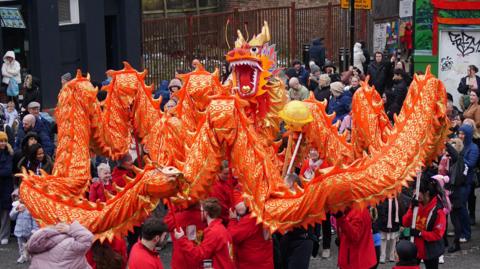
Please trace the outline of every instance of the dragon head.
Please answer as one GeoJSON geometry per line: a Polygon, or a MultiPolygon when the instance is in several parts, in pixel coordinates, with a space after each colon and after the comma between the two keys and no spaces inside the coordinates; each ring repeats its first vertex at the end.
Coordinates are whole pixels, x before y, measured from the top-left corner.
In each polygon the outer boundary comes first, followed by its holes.
{"type": "Polygon", "coordinates": [[[227,53],[226,59],[229,64],[229,68],[232,73],[232,80],[234,88],[242,98],[249,98],[263,95],[267,91],[266,86],[269,79],[276,65],[276,54],[274,45],[270,46],[268,43],[270,40],[270,32],[267,22],[264,22],[261,33],[253,36],[251,40],[247,42],[240,31],[237,31],[238,37],[235,43],[235,48],[227,53]]]}

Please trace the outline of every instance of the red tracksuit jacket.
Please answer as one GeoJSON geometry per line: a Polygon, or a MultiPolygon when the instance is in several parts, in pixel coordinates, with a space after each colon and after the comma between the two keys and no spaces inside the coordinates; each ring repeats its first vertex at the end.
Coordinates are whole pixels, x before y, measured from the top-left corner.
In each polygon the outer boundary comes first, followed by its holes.
{"type": "Polygon", "coordinates": [[[372,234],[372,228],[371,217],[367,209],[351,209],[346,215],[337,219],[337,226],[339,230],[340,240],[338,262],[338,266],[342,269],[368,269],[372,267],[376,264],[376,254],[372,234]]]}
{"type": "Polygon", "coordinates": [[[233,249],[231,236],[223,225],[221,219],[214,219],[204,231],[204,238],[201,244],[197,246],[192,242],[188,240],[185,236],[176,241],[180,249],[191,262],[201,264],[204,259],[213,259],[213,267],[216,269],[235,269],[235,265],[233,259],[233,249]]]}
{"type": "Polygon", "coordinates": [[[250,213],[237,220],[235,219],[231,219],[227,228],[232,237],[234,248],[236,254],[235,261],[237,269],[248,269],[252,268],[261,269],[274,269],[273,256],[273,245],[271,239],[265,240],[263,233],[263,228],[261,224],[256,225],[256,219],[251,217],[250,213]]]}
{"type": "MultiPolygon", "coordinates": [[[[433,231],[426,231],[427,221],[428,216],[437,204],[437,198],[435,197],[425,206],[420,203],[417,217],[416,228],[421,231],[421,237],[414,237],[414,243],[417,248],[417,257],[420,259],[426,259],[425,241],[435,241],[442,240],[446,227],[446,216],[443,208],[437,209],[437,217],[433,227],[433,231]]],[[[403,218],[402,222],[405,227],[411,227],[413,215],[413,211],[411,206],[403,218]]]]}
{"type": "Polygon", "coordinates": [[[128,269],[163,269],[163,266],[159,256],[155,251],[152,251],[144,246],[139,240],[137,243],[135,243],[131,250],[129,259],[128,264],[128,269]]]}
{"type": "Polygon", "coordinates": [[[171,233],[171,236],[173,243],[172,259],[171,264],[172,269],[198,269],[202,268],[200,263],[196,262],[192,262],[190,258],[188,253],[181,251],[177,241],[174,236],[175,225],[182,228],[186,234],[187,226],[193,225],[196,227],[197,235],[199,231],[203,231],[206,227],[206,223],[202,221],[201,216],[201,210],[197,207],[191,207],[183,210],[179,209],[175,209],[175,215],[176,225],[174,220],[172,210],[169,210],[168,214],[165,216],[164,221],[168,226],[171,233]]]}

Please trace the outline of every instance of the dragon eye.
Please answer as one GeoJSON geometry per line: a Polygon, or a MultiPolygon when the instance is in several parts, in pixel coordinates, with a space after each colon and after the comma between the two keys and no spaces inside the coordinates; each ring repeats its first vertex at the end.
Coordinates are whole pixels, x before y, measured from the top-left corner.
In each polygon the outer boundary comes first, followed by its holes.
{"type": "Polygon", "coordinates": [[[250,49],[251,53],[256,54],[257,54],[259,50],[257,47],[253,47],[250,49]]]}

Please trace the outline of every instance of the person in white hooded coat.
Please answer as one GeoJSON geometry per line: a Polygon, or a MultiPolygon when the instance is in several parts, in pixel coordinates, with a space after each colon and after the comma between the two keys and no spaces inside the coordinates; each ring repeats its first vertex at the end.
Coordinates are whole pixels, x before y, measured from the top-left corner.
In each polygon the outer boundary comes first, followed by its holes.
{"type": "Polygon", "coordinates": [[[363,64],[366,60],[365,56],[363,52],[361,44],[357,42],[357,43],[354,44],[354,54],[353,65],[359,69],[360,71],[361,69],[362,74],[364,74],[363,65],[363,64]]]}
{"type": "Polygon", "coordinates": [[[3,58],[4,64],[3,62],[2,69],[2,83],[8,86],[10,79],[14,78],[19,85],[21,82],[21,77],[20,73],[21,67],[19,62],[15,60],[15,53],[12,51],[7,51],[3,58]]]}

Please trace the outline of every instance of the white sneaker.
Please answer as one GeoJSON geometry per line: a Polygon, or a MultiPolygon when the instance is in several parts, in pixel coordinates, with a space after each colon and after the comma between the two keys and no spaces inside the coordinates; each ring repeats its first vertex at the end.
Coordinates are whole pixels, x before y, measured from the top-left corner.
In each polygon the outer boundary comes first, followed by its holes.
{"type": "MultiPolygon", "coordinates": [[[[460,238],[459,241],[461,243],[466,243],[468,240],[465,238],[460,238]]],[[[3,241],[2,240],[2,242],[3,242],[3,241]]]]}
{"type": "Polygon", "coordinates": [[[447,236],[452,237],[456,234],[453,232],[449,232],[448,231],[447,236]]]}
{"type": "Polygon", "coordinates": [[[27,259],[24,255],[22,255],[17,259],[17,263],[23,264],[24,263],[28,260],[27,259]]]}
{"type": "Polygon", "coordinates": [[[7,239],[2,239],[0,242],[1,245],[7,245],[9,242],[9,240],[7,239]]]}
{"type": "Polygon", "coordinates": [[[322,252],[322,258],[325,259],[330,258],[331,252],[330,254],[330,249],[324,249],[322,252]]]}
{"type": "Polygon", "coordinates": [[[445,263],[444,259],[444,255],[441,255],[439,258],[439,264],[444,264],[445,263]]]}

